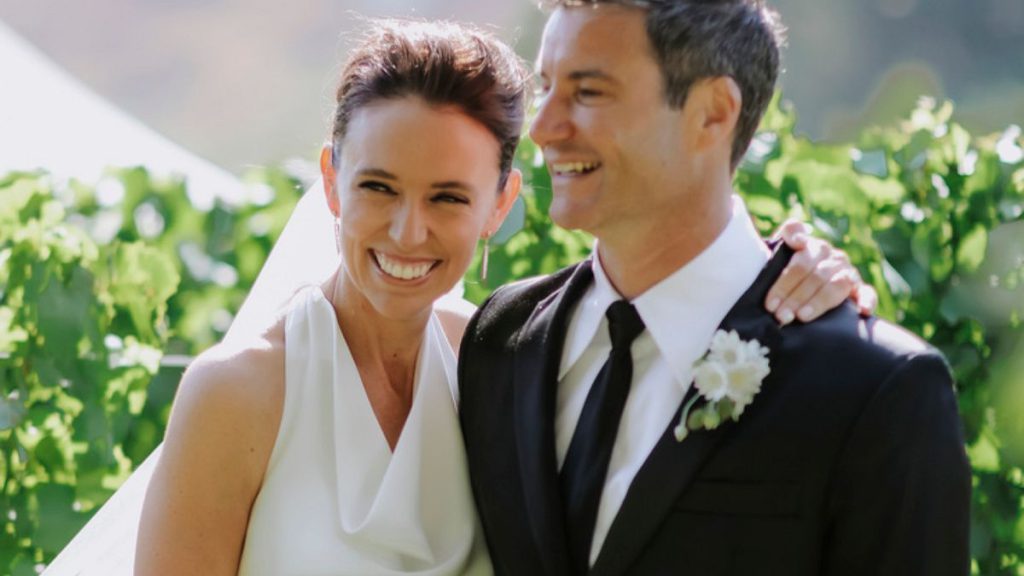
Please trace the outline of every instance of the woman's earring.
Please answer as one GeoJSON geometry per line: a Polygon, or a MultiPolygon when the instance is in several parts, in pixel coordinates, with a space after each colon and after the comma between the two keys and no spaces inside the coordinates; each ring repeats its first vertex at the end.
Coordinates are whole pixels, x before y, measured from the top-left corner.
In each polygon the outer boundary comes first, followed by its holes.
{"type": "Polygon", "coordinates": [[[341,241],[341,232],[340,219],[335,218],[333,222],[334,235],[335,237],[337,254],[341,254],[342,250],[341,241]]]}
{"type": "Polygon", "coordinates": [[[484,236],[484,243],[483,250],[481,258],[480,277],[481,281],[486,281],[488,268],[489,252],[489,245],[490,235],[484,236]]]}

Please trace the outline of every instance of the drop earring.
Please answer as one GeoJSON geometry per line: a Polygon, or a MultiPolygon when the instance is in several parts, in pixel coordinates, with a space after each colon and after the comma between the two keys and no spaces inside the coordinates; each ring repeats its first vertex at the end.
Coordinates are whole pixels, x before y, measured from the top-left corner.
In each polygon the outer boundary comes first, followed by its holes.
{"type": "Polygon", "coordinates": [[[488,269],[489,253],[489,245],[490,235],[486,235],[484,239],[483,251],[481,257],[480,278],[482,282],[486,281],[488,269]]]}
{"type": "Polygon", "coordinates": [[[333,227],[336,244],[336,248],[337,254],[341,254],[342,250],[341,241],[341,232],[340,219],[336,217],[333,222],[333,227]]]}

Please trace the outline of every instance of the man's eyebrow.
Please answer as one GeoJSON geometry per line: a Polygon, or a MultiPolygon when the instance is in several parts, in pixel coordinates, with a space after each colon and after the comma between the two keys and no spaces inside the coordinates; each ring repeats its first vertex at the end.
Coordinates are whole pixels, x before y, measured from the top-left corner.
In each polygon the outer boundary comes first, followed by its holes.
{"type": "Polygon", "coordinates": [[[618,80],[609,74],[599,69],[583,69],[571,72],[568,76],[569,80],[577,81],[591,79],[600,80],[615,83],[619,83],[618,80]]]}
{"type": "MultiPolygon", "coordinates": [[[[568,76],[569,80],[577,82],[583,80],[599,80],[619,84],[620,82],[613,76],[599,69],[582,69],[571,72],[568,76]]],[[[547,75],[538,64],[534,72],[535,76],[543,80],[547,80],[547,75]]]]}

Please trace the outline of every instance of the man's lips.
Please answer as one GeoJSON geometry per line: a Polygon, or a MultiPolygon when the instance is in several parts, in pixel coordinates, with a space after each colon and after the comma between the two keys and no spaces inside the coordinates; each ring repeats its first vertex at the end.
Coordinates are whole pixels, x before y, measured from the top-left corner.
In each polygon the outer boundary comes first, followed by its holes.
{"type": "Polygon", "coordinates": [[[601,164],[597,162],[573,161],[575,162],[549,162],[549,169],[553,176],[578,176],[588,174],[600,168],[601,164]]]}

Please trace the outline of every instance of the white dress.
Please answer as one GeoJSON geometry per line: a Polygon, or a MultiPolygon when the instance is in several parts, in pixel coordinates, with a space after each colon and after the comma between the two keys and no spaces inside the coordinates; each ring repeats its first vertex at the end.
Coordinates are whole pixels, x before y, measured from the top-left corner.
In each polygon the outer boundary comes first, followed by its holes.
{"type": "Polygon", "coordinates": [[[286,389],[282,419],[261,490],[252,508],[239,572],[240,576],[405,575],[491,574],[492,569],[483,543],[471,495],[456,408],[456,359],[435,315],[429,321],[417,362],[413,404],[393,454],[375,417],[351,355],[335,319],[334,309],[318,287],[299,294],[286,319],[286,389]]]}

